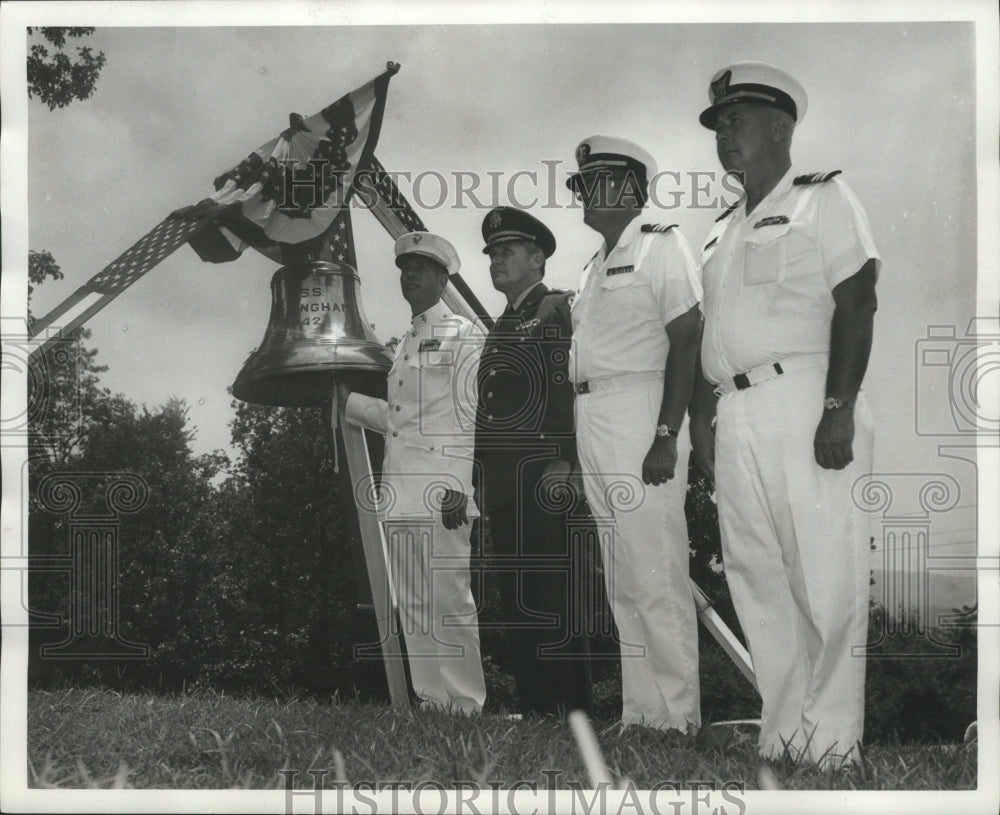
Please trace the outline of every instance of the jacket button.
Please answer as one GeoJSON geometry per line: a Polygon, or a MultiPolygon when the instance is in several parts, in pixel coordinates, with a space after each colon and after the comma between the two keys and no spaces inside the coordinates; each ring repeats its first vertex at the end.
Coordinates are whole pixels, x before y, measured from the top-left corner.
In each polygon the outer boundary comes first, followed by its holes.
{"type": "Polygon", "coordinates": [[[404,361],[408,361],[410,357],[407,353],[405,356],[404,354],[404,361]]]}
{"type": "Polygon", "coordinates": [[[392,436],[394,437],[398,437],[399,434],[398,431],[393,431],[392,436]]]}
{"type": "Polygon", "coordinates": [[[397,412],[401,410],[401,407],[398,403],[395,407],[395,409],[397,412]]]}
{"type": "Polygon", "coordinates": [[[491,376],[491,377],[496,375],[496,370],[490,370],[488,375],[491,376]]]}
{"type": "Polygon", "coordinates": [[[398,382],[399,386],[403,386],[404,385],[404,381],[403,380],[399,380],[398,382]]]}
{"type": "Polygon", "coordinates": [[[493,392],[488,392],[486,395],[487,398],[492,398],[493,396],[493,392]]]}

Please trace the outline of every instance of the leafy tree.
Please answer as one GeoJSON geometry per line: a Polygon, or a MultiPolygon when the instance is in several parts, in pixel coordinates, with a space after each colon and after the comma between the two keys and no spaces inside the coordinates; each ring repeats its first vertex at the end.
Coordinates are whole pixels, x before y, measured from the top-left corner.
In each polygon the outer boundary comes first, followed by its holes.
{"type": "Polygon", "coordinates": [[[891,742],[895,737],[904,742],[921,741],[935,743],[961,741],[967,726],[977,717],[977,609],[963,606],[950,627],[923,627],[915,610],[895,612],[895,625],[888,625],[891,612],[876,603],[871,609],[869,623],[869,643],[880,643],[869,657],[867,667],[865,720],[866,740],[873,742],[891,742]],[[950,646],[956,653],[949,653],[944,646],[950,646]]]}
{"type": "MultiPolygon", "coordinates": [[[[110,395],[99,387],[98,375],[108,369],[96,362],[97,350],[87,348],[84,342],[92,337],[89,329],[79,328],[52,348],[44,358],[34,358],[29,370],[28,385],[29,425],[29,460],[55,467],[66,463],[79,448],[85,437],[94,427],[97,403],[110,395]]],[[[30,298],[35,289],[47,280],[62,280],[64,275],[50,252],[30,250],[29,254],[28,323],[30,329],[36,323],[30,307],[30,298]]]]}
{"type": "MultiPolygon", "coordinates": [[[[28,98],[36,96],[52,110],[69,105],[74,99],[86,100],[94,93],[101,70],[107,62],[103,51],[96,53],[89,47],[84,46],[76,48],[77,58],[74,62],[65,51],[67,39],[92,35],[94,28],[79,27],[75,28],[42,27],[37,29],[44,41],[57,50],[52,54],[43,41],[32,44],[27,59],[28,98]]],[[[29,36],[34,34],[36,29],[28,27],[27,31],[29,36]]]]}
{"type": "Polygon", "coordinates": [[[319,409],[267,408],[238,402],[231,435],[239,456],[233,471],[233,486],[248,510],[233,520],[242,555],[256,564],[255,569],[239,577],[253,601],[252,618],[242,618],[240,635],[258,658],[255,664],[239,673],[216,677],[220,681],[245,680],[248,668],[259,685],[295,686],[314,692],[340,691],[382,695],[384,683],[381,663],[375,660],[358,661],[353,649],[357,643],[378,641],[369,612],[359,611],[356,584],[359,576],[352,562],[340,492],[345,482],[334,475],[328,429],[319,409]]]}
{"type": "MultiPolygon", "coordinates": [[[[229,463],[220,453],[195,456],[189,447],[195,432],[187,427],[188,409],[181,400],[172,400],[153,412],[99,386],[98,374],[107,369],[95,363],[96,351],[83,346],[90,333],[81,328],[32,364],[29,377],[29,529],[32,570],[29,576],[29,607],[41,615],[35,623],[49,623],[32,631],[33,644],[62,640],[66,633],[71,581],[68,572],[49,572],[44,566],[69,555],[69,519],[62,513],[48,511],[39,500],[38,485],[47,474],[66,474],[83,494],[78,512],[105,514],[104,492],[108,481],[101,474],[127,473],[138,477],[148,490],[148,501],[136,515],[122,515],[119,524],[119,573],[113,576],[119,587],[119,634],[129,640],[154,646],[150,662],[127,670],[132,674],[161,676],[166,668],[177,665],[177,631],[193,622],[179,611],[190,608],[211,573],[208,562],[216,532],[213,510],[214,480],[229,463]]],[[[57,674],[78,679],[89,669],[99,676],[122,666],[47,663],[37,661],[38,649],[32,648],[31,676],[36,679],[57,674]]],[[[46,280],[63,278],[60,268],[48,252],[29,253],[29,295],[46,280]]]]}

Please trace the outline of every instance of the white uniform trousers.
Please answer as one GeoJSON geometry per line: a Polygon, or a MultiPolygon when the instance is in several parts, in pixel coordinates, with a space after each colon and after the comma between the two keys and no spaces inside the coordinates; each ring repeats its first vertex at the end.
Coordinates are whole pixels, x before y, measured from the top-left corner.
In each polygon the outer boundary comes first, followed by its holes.
{"type": "Polygon", "coordinates": [[[716,480],[725,573],[740,622],[746,636],[763,702],[759,748],[763,756],[779,756],[787,742],[794,757],[802,756],[824,765],[857,759],[855,745],[863,737],[865,658],[868,620],[870,520],[852,501],[852,487],[857,479],[872,471],[873,423],[864,393],[859,394],[855,409],[854,461],[842,471],[822,469],[815,460],[813,442],[823,409],[826,373],[823,367],[789,374],[719,398],[716,446],[716,480]]]}
{"type": "Polygon", "coordinates": [[[434,520],[393,519],[385,522],[390,567],[414,690],[420,699],[436,706],[472,713],[482,709],[486,692],[481,660],[477,614],[470,583],[470,525],[464,525],[455,530],[445,529],[438,514],[434,520]]]}
{"type": "Polygon", "coordinates": [[[689,725],[700,725],[700,705],[696,609],[689,584],[689,542],[684,509],[690,448],[686,422],[678,440],[678,460],[674,479],[655,487],[642,484],[642,463],[654,439],[663,390],[663,378],[576,396],[575,405],[578,450],[587,498],[598,528],[608,597],[621,640],[623,712],[622,723],[686,731],[689,725]]]}

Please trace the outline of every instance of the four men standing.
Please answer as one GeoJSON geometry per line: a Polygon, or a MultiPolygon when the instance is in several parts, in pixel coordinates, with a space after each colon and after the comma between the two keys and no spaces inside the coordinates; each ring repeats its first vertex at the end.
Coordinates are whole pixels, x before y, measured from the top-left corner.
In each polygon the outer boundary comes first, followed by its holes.
{"type": "Polygon", "coordinates": [[[389,404],[351,395],[347,417],[387,433],[386,519],[401,518],[389,545],[402,616],[430,636],[406,635],[415,687],[421,698],[467,710],[479,710],[485,696],[468,575],[468,534],[463,524],[479,510],[470,497],[473,457],[456,454],[453,435],[461,412],[475,413],[477,501],[489,516],[522,713],[553,713],[590,706],[590,684],[575,552],[566,522],[566,476],[578,467],[599,532],[609,599],[621,638],[623,723],[684,730],[700,725],[696,615],[688,574],[688,538],[684,512],[689,454],[716,481],[726,576],[748,641],[763,702],[761,754],[776,756],[786,747],[819,763],[856,759],[864,719],[864,657],[852,651],[866,642],[868,522],[850,499],[852,483],[871,468],[872,422],[861,388],[870,349],[879,259],[864,210],[835,173],[795,177],[790,162],[791,133],[806,111],[806,92],[789,74],[765,63],[732,64],[714,76],[701,124],[714,131],[722,169],[740,174],[744,198],[719,218],[704,247],[702,270],[675,226],[650,222],[645,205],[658,167],[646,149],[619,137],[594,135],[577,146],[578,171],[567,182],[582,202],[584,222],[604,239],[586,267],[575,301],[541,282],[556,240],[541,222],[516,208],[498,207],[487,214],[482,229],[492,282],[509,304],[486,339],[481,362],[474,328],[438,303],[448,275],[459,263],[447,241],[426,233],[410,233],[396,244],[402,287],[415,315],[389,375],[389,404]],[[412,496],[428,494],[420,472],[450,481],[440,502],[428,507],[412,496]],[[472,405],[456,371],[478,365],[478,405],[472,405]],[[441,585],[428,542],[455,566],[441,585]],[[465,622],[446,630],[441,621],[448,616],[465,622]]]}

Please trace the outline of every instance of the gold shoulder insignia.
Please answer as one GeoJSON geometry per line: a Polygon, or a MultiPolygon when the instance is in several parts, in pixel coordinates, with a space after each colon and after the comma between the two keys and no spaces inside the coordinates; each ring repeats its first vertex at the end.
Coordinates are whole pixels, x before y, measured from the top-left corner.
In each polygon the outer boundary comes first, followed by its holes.
{"type": "Polygon", "coordinates": [[[793,185],[806,185],[810,184],[823,183],[827,182],[843,171],[835,169],[834,171],[813,173],[797,176],[793,181],[793,185]]]}
{"type": "Polygon", "coordinates": [[[738,208],[742,202],[741,200],[735,203],[726,209],[720,216],[715,219],[716,222],[722,221],[738,208]]]}
{"type": "Polygon", "coordinates": [[[646,233],[666,233],[677,226],[677,224],[670,224],[670,225],[651,223],[643,223],[640,228],[641,232],[646,233]]]}

